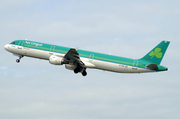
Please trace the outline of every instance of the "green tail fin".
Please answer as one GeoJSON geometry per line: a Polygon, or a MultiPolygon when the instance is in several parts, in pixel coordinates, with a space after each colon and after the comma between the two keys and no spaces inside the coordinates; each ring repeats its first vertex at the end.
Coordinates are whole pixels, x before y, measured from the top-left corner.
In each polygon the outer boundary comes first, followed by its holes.
{"type": "Polygon", "coordinates": [[[160,43],[147,54],[142,58],[141,59],[149,61],[156,64],[160,64],[162,60],[168,46],[170,42],[168,41],[163,41],[160,43]]]}

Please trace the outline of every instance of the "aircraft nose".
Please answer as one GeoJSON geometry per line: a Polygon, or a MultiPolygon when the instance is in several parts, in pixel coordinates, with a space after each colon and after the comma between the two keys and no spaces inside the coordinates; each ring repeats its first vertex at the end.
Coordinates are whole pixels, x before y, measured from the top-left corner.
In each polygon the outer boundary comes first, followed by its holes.
{"type": "Polygon", "coordinates": [[[9,45],[7,44],[3,47],[8,51],[9,45]]]}

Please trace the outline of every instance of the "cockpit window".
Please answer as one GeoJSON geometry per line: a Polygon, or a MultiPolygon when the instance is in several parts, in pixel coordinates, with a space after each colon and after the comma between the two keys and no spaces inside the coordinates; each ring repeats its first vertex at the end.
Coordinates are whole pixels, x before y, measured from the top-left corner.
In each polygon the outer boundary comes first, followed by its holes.
{"type": "Polygon", "coordinates": [[[15,44],[15,42],[11,42],[11,44],[15,44]]]}

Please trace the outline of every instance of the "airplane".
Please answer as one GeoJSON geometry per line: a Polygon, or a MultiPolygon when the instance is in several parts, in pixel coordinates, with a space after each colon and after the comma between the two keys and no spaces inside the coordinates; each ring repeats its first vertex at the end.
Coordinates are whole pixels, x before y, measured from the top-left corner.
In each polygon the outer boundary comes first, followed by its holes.
{"type": "Polygon", "coordinates": [[[8,51],[19,57],[16,61],[18,64],[24,56],[42,59],[49,60],[49,64],[50,63],[54,65],[62,65],[64,64],[66,69],[73,70],[75,74],[80,73],[84,76],[88,75],[87,74],[86,69],[88,68],[99,69],[101,70],[114,72],[121,73],[136,73],[155,72],[166,71],[169,69],[168,68],[161,65],[160,64],[163,58],[170,41],[163,41],[160,43],[148,53],[143,57],[139,59],[134,59],[116,56],[100,53],[82,50],[81,50],[77,48],[71,48],[60,46],[43,43],[33,41],[25,40],[16,40],[4,46],[4,48],[8,51]]]}

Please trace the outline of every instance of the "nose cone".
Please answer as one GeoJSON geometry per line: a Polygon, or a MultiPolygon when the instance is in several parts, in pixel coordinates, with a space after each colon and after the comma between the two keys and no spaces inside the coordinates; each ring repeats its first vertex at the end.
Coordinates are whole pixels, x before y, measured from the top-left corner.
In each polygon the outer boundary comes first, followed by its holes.
{"type": "Polygon", "coordinates": [[[3,47],[8,51],[9,51],[9,44],[7,44],[3,47]]]}
{"type": "Polygon", "coordinates": [[[6,45],[3,47],[7,50],[8,49],[8,45],[6,45]]]}

